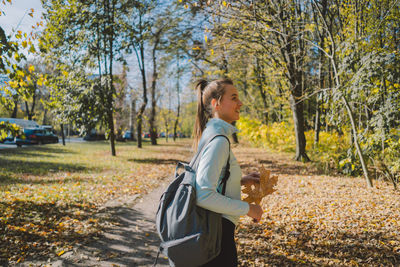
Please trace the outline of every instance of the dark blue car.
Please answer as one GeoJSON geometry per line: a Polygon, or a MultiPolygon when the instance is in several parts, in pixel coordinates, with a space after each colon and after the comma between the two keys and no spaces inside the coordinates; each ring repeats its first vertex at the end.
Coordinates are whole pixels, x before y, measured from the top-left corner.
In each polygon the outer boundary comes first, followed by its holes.
{"type": "Polygon", "coordinates": [[[19,147],[23,145],[31,145],[36,144],[40,145],[50,143],[58,143],[59,141],[58,137],[51,131],[47,129],[39,128],[26,128],[22,131],[24,131],[25,138],[21,137],[23,136],[18,136],[16,139],[16,145],[19,147]]]}

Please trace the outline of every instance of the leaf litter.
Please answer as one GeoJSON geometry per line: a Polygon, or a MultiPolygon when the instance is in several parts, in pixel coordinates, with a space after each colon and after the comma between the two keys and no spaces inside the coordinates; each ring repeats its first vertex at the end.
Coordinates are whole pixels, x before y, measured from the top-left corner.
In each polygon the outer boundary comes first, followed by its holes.
{"type": "MultiPolygon", "coordinates": [[[[369,191],[363,178],[321,175],[312,165],[293,161],[290,154],[278,154],[240,144],[233,149],[244,174],[256,171],[262,166],[271,171],[271,175],[279,175],[277,191],[263,199],[261,203],[264,213],[262,220],[257,224],[247,217],[242,217],[236,232],[236,236],[240,266],[398,266],[400,262],[400,194],[384,181],[375,181],[375,188],[369,191]]],[[[83,166],[67,165],[53,166],[52,171],[41,170],[30,173],[24,172],[24,166],[19,167],[20,172],[11,171],[11,166],[4,168],[7,159],[0,155],[1,171],[6,174],[1,178],[0,233],[3,241],[0,245],[1,260],[14,264],[33,258],[43,259],[60,256],[78,245],[93,239],[99,239],[106,228],[117,223],[109,216],[97,216],[103,204],[108,200],[146,193],[158,185],[164,177],[171,175],[177,160],[185,161],[191,156],[189,140],[175,144],[171,143],[137,150],[132,146],[124,145],[118,149],[119,155],[115,158],[109,157],[107,144],[94,147],[93,156],[82,155],[86,149],[67,148],[67,152],[76,153],[70,160],[83,162],[83,166]]]]}
{"type": "Polygon", "coordinates": [[[240,266],[398,266],[400,262],[400,193],[392,189],[391,185],[381,181],[375,181],[375,188],[371,189],[367,188],[364,178],[345,177],[320,175],[313,165],[294,162],[289,154],[274,154],[254,148],[239,146],[233,150],[242,167],[243,174],[250,173],[263,164],[267,169],[271,169],[273,174],[279,174],[277,191],[263,199],[262,204],[264,214],[260,223],[255,225],[249,217],[242,217],[236,234],[240,266]]]}

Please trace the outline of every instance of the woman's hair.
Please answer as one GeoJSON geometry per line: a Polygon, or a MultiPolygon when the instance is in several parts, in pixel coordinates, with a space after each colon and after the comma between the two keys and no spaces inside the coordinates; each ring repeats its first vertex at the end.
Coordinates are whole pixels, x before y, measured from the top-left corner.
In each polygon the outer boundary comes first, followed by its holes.
{"type": "Polygon", "coordinates": [[[233,85],[233,82],[229,79],[225,78],[209,82],[203,79],[196,82],[196,88],[198,97],[196,121],[195,122],[193,134],[194,138],[194,149],[197,150],[197,147],[202,134],[209,119],[213,117],[213,112],[211,104],[212,99],[221,100],[225,92],[225,85],[233,85]]]}

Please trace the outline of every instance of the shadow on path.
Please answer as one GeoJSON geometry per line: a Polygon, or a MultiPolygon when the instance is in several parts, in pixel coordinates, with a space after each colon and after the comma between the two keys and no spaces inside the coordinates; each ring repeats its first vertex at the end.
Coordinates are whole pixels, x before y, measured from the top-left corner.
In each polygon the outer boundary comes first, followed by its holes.
{"type": "Polygon", "coordinates": [[[165,159],[149,158],[146,158],[142,159],[131,159],[127,160],[130,161],[138,163],[142,163],[157,164],[176,164],[181,160],[175,159],[165,159]]]}
{"type": "MultiPolygon", "coordinates": [[[[104,235],[98,239],[83,245],[68,252],[63,255],[55,262],[51,263],[51,266],[152,266],[156,257],[160,241],[155,226],[155,215],[159,198],[165,186],[161,186],[139,200],[122,203],[115,203],[101,211],[98,215],[112,216],[114,224],[104,230],[104,235]]],[[[157,266],[169,266],[167,259],[160,255],[157,266]]]]}

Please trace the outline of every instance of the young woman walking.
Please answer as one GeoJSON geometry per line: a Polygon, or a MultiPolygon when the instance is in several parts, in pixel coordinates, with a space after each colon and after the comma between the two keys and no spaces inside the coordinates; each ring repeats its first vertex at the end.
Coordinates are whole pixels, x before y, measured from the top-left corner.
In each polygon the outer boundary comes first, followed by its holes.
{"type": "MultiPolygon", "coordinates": [[[[235,227],[239,221],[239,217],[246,214],[251,217],[256,221],[260,221],[263,211],[259,205],[249,204],[241,200],[241,187],[242,173],[239,165],[230,148],[229,142],[224,137],[220,136],[211,141],[204,149],[200,159],[199,165],[197,170],[196,181],[197,205],[203,208],[222,214],[222,225],[223,231],[222,238],[221,251],[218,256],[203,266],[224,266],[229,267],[238,265],[236,245],[234,238],[235,227]],[[221,194],[221,189],[220,182],[226,171],[228,156],[230,165],[230,175],[226,185],[225,195],[221,194]]],[[[239,98],[238,91],[230,79],[223,79],[213,81],[209,83],[204,80],[199,81],[196,86],[198,93],[198,107],[194,131],[194,145],[196,148],[204,143],[211,135],[221,134],[229,137],[234,133],[238,131],[231,123],[239,119],[240,113],[240,109],[243,104],[239,98]]],[[[244,180],[255,178],[253,173],[252,177],[243,177],[244,180]]]]}

